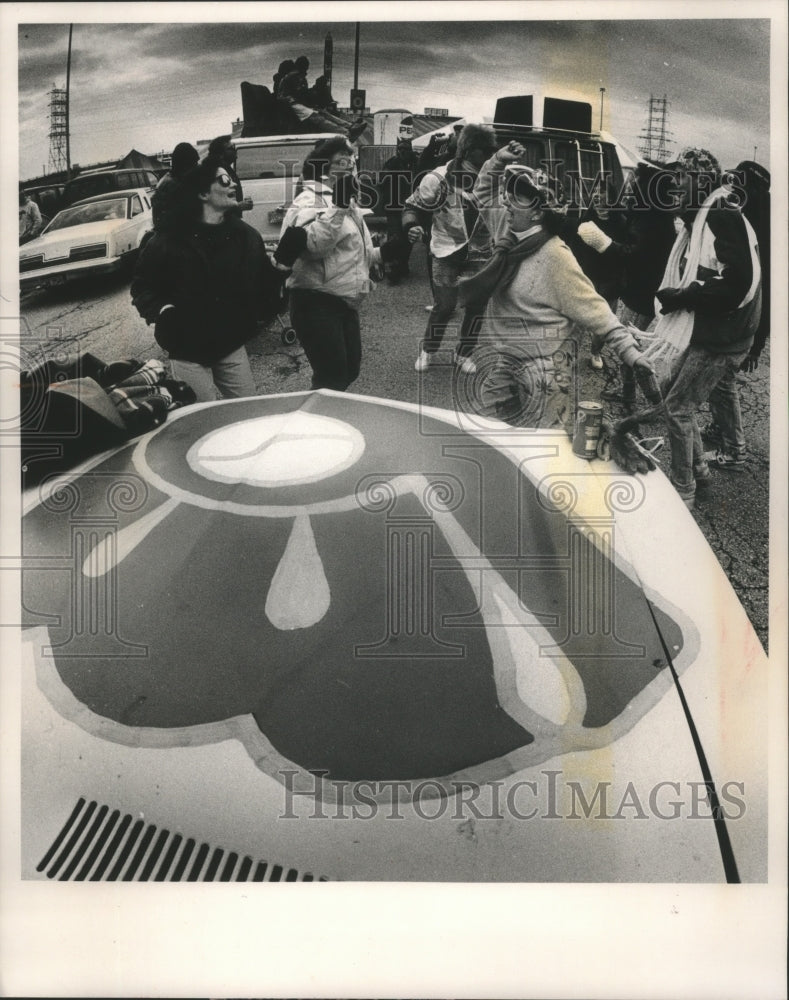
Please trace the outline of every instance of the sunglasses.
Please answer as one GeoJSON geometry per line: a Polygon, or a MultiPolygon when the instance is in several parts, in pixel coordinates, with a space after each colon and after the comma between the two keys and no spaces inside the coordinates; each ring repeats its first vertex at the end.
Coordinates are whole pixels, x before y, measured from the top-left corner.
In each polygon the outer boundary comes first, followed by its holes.
{"type": "Polygon", "coordinates": [[[229,188],[235,184],[230,177],[226,174],[221,174],[216,177],[214,182],[219,184],[225,188],[229,188]]]}

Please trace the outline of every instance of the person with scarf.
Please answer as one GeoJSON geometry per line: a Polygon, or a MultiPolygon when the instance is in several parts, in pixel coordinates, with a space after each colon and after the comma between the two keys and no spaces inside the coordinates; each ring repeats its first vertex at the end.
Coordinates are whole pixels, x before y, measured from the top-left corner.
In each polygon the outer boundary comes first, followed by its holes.
{"type": "Polygon", "coordinates": [[[656,369],[664,394],[663,405],[637,412],[617,425],[622,433],[659,414],[665,417],[671,449],[671,481],[690,510],[694,507],[697,491],[709,486],[710,470],[702,445],[696,411],[708,401],[713,419],[720,428],[725,452],[733,456],[745,450],[735,375],[748,356],[761,315],[761,273],[756,235],[726,186],[720,186],[721,172],[717,159],[706,149],[691,148],[684,151],[673,165],[676,180],[677,212],[683,224],[672,249],[656,300],[660,315],[653,342],[644,353],[656,369]]]}
{"type": "MultiPolygon", "coordinates": [[[[414,192],[406,201],[402,219],[403,231],[412,243],[422,239],[429,228],[434,302],[429,316],[424,340],[414,368],[420,372],[428,368],[441,346],[450,319],[458,303],[458,280],[472,265],[469,259],[469,242],[477,216],[472,190],[480,169],[496,147],[495,132],[489,127],[470,124],[464,127],[458,138],[456,155],[450,162],[433,170],[424,177],[414,192]]],[[[478,320],[481,311],[474,302],[467,302],[455,354],[455,362],[464,372],[473,373],[475,366],[471,354],[476,344],[478,320]]]]}
{"type": "MultiPolygon", "coordinates": [[[[653,372],[643,358],[631,333],[621,324],[581,268],[569,247],[555,234],[562,228],[565,211],[560,186],[543,171],[515,163],[524,151],[515,142],[498,152],[482,167],[474,194],[495,248],[489,263],[477,274],[460,282],[461,301],[486,301],[481,336],[489,349],[480,356],[480,392],[483,413],[521,427],[562,427],[571,437],[574,431],[575,374],[581,331],[590,330],[596,350],[607,344],[631,367],[643,389],[654,397],[653,372]]],[[[645,472],[655,467],[627,442],[618,439],[612,443],[614,458],[630,472],[645,472]]]]}

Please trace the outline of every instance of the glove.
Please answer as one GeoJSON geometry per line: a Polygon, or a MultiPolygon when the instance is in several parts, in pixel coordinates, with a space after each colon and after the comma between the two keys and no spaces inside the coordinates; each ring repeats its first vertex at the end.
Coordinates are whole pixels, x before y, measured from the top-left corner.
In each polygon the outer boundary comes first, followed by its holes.
{"type": "Polygon", "coordinates": [[[164,350],[169,352],[176,343],[180,332],[180,325],[176,308],[172,307],[166,309],[156,318],[154,332],[155,340],[164,350]]]}
{"type": "MultiPolygon", "coordinates": [[[[645,474],[656,469],[657,464],[647,451],[641,447],[633,433],[620,431],[617,425],[611,425],[608,421],[604,421],[601,442],[606,436],[610,452],[610,456],[618,466],[631,475],[638,473],[645,474]]],[[[598,454],[601,446],[598,444],[598,454]]]]}
{"type": "Polygon", "coordinates": [[[306,228],[295,226],[289,226],[284,232],[274,253],[274,260],[286,267],[291,268],[300,254],[305,248],[307,243],[306,228]]]}
{"type": "Polygon", "coordinates": [[[749,353],[740,365],[740,371],[748,373],[755,371],[758,366],[759,353],[749,352],[749,353]]]}
{"type": "Polygon", "coordinates": [[[351,198],[355,196],[357,192],[357,183],[355,175],[351,173],[340,175],[334,187],[333,200],[337,208],[347,209],[350,205],[351,198]]]}
{"type": "Polygon", "coordinates": [[[656,405],[662,401],[662,396],[658,381],[654,371],[647,361],[642,356],[633,363],[632,369],[637,383],[648,402],[656,405]]]}
{"type": "Polygon", "coordinates": [[[657,291],[656,296],[661,304],[661,313],[668,314],[678,310],[687,308],[688,298],[687,289],[671,288],[665,288],[657,291]]]}
{"type": "Polygon", "coordinates": [[[584,243],[599,253],[605,252],[612,244],[612,239],[605,234],[594,222],[586,221],[579,225],[577,231],[578,235],[584,243]]]}

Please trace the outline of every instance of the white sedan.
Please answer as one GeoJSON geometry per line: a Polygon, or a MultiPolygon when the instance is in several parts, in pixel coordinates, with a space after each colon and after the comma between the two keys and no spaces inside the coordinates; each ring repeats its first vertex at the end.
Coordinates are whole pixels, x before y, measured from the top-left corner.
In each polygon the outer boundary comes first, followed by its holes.
{"type": "Polygon", "coordinates": [[[20,248],[20,281],[22,289],[36,285],[57,285],[70,278],[88,273],[102,273],[115,271],[132,262],[152,227],[150,191],[140,188],[100,195],[85,199],[59,212],[38,237],[20,248]]]}

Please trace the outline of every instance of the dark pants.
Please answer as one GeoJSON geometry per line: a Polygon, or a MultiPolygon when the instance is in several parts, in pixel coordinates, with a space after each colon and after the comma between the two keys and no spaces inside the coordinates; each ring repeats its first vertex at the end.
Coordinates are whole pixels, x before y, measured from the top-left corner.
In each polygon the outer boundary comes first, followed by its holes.
{"type": "Polygon", "coordinates": [[[387,241],[396,243],[398,251],[397,258],[391,262],[387,269],[390,280],[398,280],[409,273],[409,260],[413,245],[405,236],[402,225],[402,211],[386,211],[387,227],[387,241]]]}
{"type": "Polygon", "coordinates": [[[361,359],[361,342],[358,312],[336,296],[322,292],[302,289],[290,289],[290,319],[312,369],[312,389],[327,388],[343,392],[359,376],[361,359]]]}
{"type": "MultiPolygon", "coordinates": [[[[424,342],[424,350],[430,354],[437,352],[441,346],[449,321],[455,310],[459,298],[458,281],[462,276],[472,273],[463,255],[453,255],[445,258],[434,258],[432,273],[433,307],[428,318],[424,342]]],[[[465,307],[458,337],[457,354],[462,357],[469,356],[477,344],[481,319],[485,312],[486,301],[470,303],[465,307]]]]}

